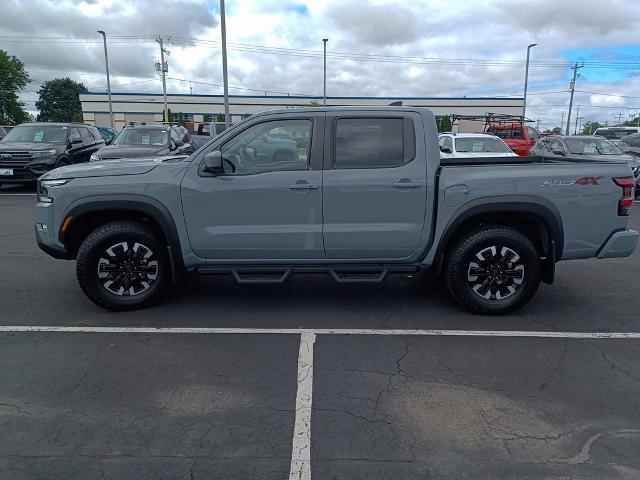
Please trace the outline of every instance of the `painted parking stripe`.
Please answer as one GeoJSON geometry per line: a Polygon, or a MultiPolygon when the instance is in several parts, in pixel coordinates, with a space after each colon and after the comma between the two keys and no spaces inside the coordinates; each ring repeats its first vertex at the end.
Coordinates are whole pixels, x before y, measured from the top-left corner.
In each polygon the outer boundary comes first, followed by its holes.
{"type": "Polygon", "coordinates": [[[304,334],[325,335],[370,335],[393,336],[459,336],[482,337],[520,337],[543,338],[607,339],[640,339],[640,332],[579,332],[543,331],[462,330],[422,329],[417,330],[403,329],[316,329],[293,328],[285,329],[251,328],[237,328],[157,327],[90,327],[68,326],[0,326],[0,332],[43,332],[76,333],[147,334],[261,334],[268,335],[289,334],[300,335],[304,334]]]}
{"type": "Polygon", "coordinates": [[[298,362],[297,387],[294,434],[292,444],[292,454],[289,480],[311,480],[310,459],[312,397],[313,375],[313,352],[316,335],[306,332],[301,334],[298,362]]]}

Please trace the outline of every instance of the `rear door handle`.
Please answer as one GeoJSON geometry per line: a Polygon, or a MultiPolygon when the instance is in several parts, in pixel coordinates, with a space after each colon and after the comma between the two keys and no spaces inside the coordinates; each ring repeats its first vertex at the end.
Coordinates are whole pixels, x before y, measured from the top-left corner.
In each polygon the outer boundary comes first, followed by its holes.
{"type": "Polygon", "coordinates": [[[421,187],[421,183],[418,182],[404,181],[393,182],[393,187],[398,188],[416,188],[421,187]]]}
{"type": "Polygon", "coordinates": [[[289,188],[293,190],[308,190],[317,189],[319,185],[315,184],[311,184],[304,182],[305,183],[300,182],[300,183],[291,184],[290,183],[289,188]]]}

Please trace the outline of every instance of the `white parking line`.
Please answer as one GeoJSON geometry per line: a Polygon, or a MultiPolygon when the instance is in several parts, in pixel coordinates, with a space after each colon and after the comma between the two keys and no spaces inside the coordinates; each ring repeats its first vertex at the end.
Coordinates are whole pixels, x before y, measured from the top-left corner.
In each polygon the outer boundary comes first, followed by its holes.
{"type": "Polygon", "coordinates": [[[0,332],[46,332],[69,333],[102,333],[121,334],[125,333],[140,334],[280,334],[291,334],[300,335],[304,334],[323,335],[370,335],[393,336],[459,336],[482,337],[516,337],[549,338],[600,339],[640,339],[640,332],[579,332],[545,331],[459,330],[427,329],[406,330],[402,329],[307,329],[301,328],[279,329],[257,328],[213,328],[181,327],[160,328],[142,327],[92,327],[38,326],[0,326],[0,332]]]}
{"type": "Polygon", "coordinates": [[[315,334],[306,332],[301,334],[298,362],[296,408],[294,432],[292,444],[292,454],[289,480],[311,480],[310,459],[312,398],[313,376],[313,351],[315,340],[315,334]]]}

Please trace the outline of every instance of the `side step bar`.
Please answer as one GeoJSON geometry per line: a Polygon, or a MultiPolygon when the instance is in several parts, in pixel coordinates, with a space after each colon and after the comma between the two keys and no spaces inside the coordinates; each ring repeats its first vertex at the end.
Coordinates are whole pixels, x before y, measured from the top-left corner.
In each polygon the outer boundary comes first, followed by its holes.
{"type": "Polygon", "coordinates": [[[391,266],[383,265],[328,265],[326,266],[292,266],[288,267],[270,266],[246,266],[240,267],[206,266],[196,267],[193,272],[203,275],[210,275],[231,274],[239,284],[265,284],[269,283],[273,284],[282,283],[289,279],[293,274],[318,274],[322,273],[327,274],[338,283],[382,283],[389,273],[416,273],[421,269],[419,265],[395,265],[391,266]]]}

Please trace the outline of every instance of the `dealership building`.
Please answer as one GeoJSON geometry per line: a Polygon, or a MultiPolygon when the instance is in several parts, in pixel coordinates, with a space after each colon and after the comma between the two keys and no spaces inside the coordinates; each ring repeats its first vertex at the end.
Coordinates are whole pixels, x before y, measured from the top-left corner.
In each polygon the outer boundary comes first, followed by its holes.
{"type": "MultiPolygon", "coordinates": [[[[436,116],[444,116],[453,114],[468,115],[482,115],[489,113],[521,115],[523,104],[523,97],[327,97],[327,106],[384,106],[400,102],[404,106],[417,106],[430,108],[436,116]]],[[[112,104],[115,128],[120,130],[131,121],[151,123],[163,122],[163,94],[141,93],[112,93],[112,104]]],[[[312,102],[322,103],[322,97],[312,96],[257,96],[229,95],[231,122],[236,122],[249,115],[268,110],[305,107],[312,102]]],[[[210,121],[211,116],[215,121],[216,115],[224,112],[224,95],[167,94],[167,104],[175,121],[181,112],[186,122],[197,122],[210,121]]],[[[108,97],[106,93],[89,92],[80,95],[84,121],[90,124],[109,126],[109,112],[108,97]]],[[[462,122],[454,128],[460,132],[480,130],[482,125],[472,122],[462,122]]]]}

